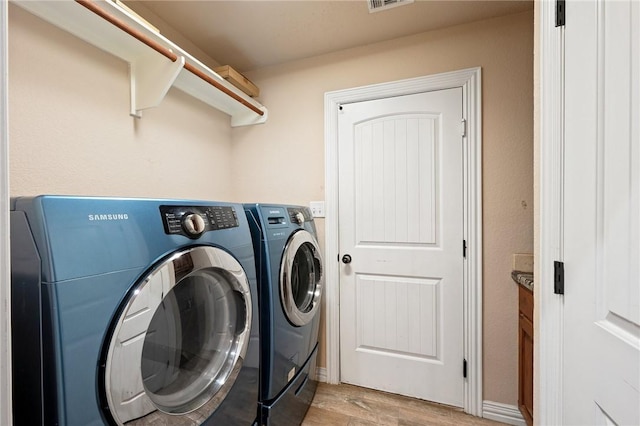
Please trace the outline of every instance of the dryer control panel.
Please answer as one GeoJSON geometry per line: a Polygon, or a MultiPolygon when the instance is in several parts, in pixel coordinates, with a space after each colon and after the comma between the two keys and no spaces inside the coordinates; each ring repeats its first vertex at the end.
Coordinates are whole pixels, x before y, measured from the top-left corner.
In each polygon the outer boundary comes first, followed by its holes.
{"type": "Polygon", "coordinates": [[[304,222],[308,222],[313,221],[314,217],[309,208],[305,207],[287,207],[288,212],[291,222],[303,226],[304,222]]]}
{"type": "Polygon", "coordinates": [[[161,205],[160,209],[165,233],[183,235],[193,239],[200,237],[205,232],[238,227],[239,225],[237,214],[234,208],[230,206],[185,206],[161,205]]]}

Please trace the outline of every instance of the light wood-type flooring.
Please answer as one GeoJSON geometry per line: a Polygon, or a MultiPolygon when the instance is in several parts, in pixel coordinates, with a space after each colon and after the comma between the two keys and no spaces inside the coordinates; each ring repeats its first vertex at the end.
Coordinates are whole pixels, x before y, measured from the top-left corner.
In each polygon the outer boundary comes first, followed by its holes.
{"type": "Polygon", "coordinates": [[[324,383],[319,383],[313,402],[301,426],[350,426],[379,425],[420,426],[441,425],[445,426],[462,425],[486,426],[495,425],[503,426],[505,424],[472,416],[464,413],[461,409],[411,398],[345,384],[331,385],[324,383]]]}

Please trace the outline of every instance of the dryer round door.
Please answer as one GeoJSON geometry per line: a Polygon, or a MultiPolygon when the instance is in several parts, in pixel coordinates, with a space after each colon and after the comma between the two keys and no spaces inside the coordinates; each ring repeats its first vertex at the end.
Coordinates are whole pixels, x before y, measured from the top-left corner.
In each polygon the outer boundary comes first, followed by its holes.
{"type": "Polygon", "coordinates": [[[311,233],[300,229],[291,236],[285,247],[280,268],[280,293],[281,301],[285,314],[290,322],[296,326],[304,326],[311,321],[319,308],[324,278],[323,264],[318,243],[311,233]]]}
{"type": "Polygon", "coordinates": [[[206,246],[197,246],[177,252],[160,263],[133,287],[115,324],[106,354],[104,388],[110,413],[117,424],[153,424],[174,424],[179,416],[187,417],[179,424],[199,424],[207,419],[221,403],[231,388],[240,370],[248,346],[252,316],[250,287],[245,272],[236,259],[222,249],[206,246]]]}

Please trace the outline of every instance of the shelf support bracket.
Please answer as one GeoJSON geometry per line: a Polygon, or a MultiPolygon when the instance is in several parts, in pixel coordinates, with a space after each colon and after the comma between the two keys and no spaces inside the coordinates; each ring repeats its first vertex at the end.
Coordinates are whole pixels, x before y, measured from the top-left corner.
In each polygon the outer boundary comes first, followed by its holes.
{"type": "Polygon", "coordinates": [[[266,122],[268,117],[268,111],[264,106],[259,109],[264,113],[260,116],[252,113],[251,111],[247,110],[249,112],[242,114],[238,114],[231,117],[231,127],[235,127],[248,126],[257,124],[261,124],[266,122]]]}
{"type": "Polygon", "coordinates": [[[130,115],[137,118],[141,118],[142,114],[142,110],[158,106],[164,98],[183,68],[185,64],[185,57],[178,55],[175,62],[155,52],[138,59],[130,64],[130,84],[131,104],[130,115]]]}

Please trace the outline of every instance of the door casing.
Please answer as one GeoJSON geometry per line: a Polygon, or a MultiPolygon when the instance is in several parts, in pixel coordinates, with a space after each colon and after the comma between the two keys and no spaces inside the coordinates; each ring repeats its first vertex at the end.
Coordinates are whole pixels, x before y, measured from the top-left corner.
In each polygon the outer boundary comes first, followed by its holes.
{"type": "Polygon", "coordinates": [[[338,170],[338,113],[341,104],[461,87],[463,91],[463,117],[465,122],[460,125],[466,127],[463,142],[463,189],[464,207],[463,234],[467,245],[463,276],[463,322],[464,334],[463,351],[467,366],[467,376],[464,383],[463,407],[465,412],[477,416],[482,416],[482,175],[481,67],[476,67],[457,71],[330,92],[325,93],[325,253],[326,363],[326,379],[328,383],[339,383],[340,378],[339,351],[340,332],[339,327],[339,275],[338,170]]]}
{"type": "MultiPolygon", "coordinates": [[[[570,337],[565,332],[566,325],[574,319],[566,315],[564,296],[554,293],[554,261],[565,261],[565,222],[572,219],[565,215],[565,180],[571,173],[571,168],[565,168],[565,125],[570,125],[569,121],[565,122],[565,104],[566,82],[582,76],[583,71],[567,73],[565,69],[566,48],[565,26],[556,26],[556,2],[536,2],[536,52],[538,59],[536,66],[538,86],[534,95],[538,100],[538,110],[535,117],[537,173],[538,191],[536,201],[537,224],[535,258],[535,274],[536,278],[535,293],[534,332],[536,337],[534,359],[534,411],[537,424],[562,424],[568,412],[564,400],[565,360],[565,345],[569,344],[570,337]]],[[[582,16],[567,15],[566,26],[579,25],[582,16]]],[[[602,45],[593,47],[602,50],[602,45]]]]}
{"type": "Polygon", "coordinates": [[[534,288],[534,334],[536,338],[534,349],[534,412],[537,424],[562,424],[562,419],[563,335],[563,309],[561,296],[554,294],[554,260],[562,261],[562,209],[564,133],[564,27],[555,27],[556,9],[555,2],[536,2],[537,49],[539,60],[537,65],[539,86],[534,97],[538,99],[539,106],[534,125],[538,143],[537,155],[538,163],[534,168],[538,171],[538,193],[535,202],[538,219],[538,229],[534,238],[538,241],[534,250],[536,284],[534,288]]]}

